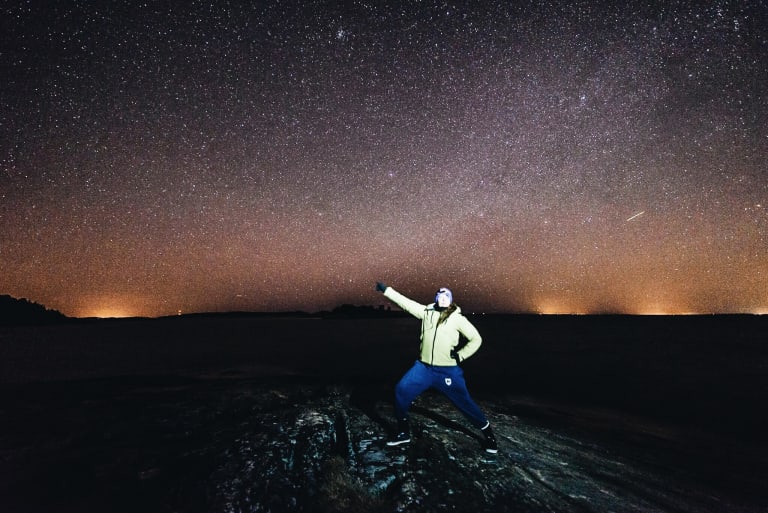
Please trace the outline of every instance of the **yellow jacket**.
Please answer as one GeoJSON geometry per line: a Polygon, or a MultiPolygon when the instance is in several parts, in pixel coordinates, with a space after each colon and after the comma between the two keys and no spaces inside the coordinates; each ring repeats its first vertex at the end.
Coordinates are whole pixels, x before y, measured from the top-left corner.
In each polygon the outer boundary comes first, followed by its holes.
{"type": "Polygon", "coordinates": [[[458,363],[451,357],[450,352],[460,343],[460,334],[466,338],[467,342],[458,353],[460,362],[465,360],[478,350],[482,342],[482,338],[477,330],[463,314],[458,307],[441,325],[437,325],[441,312],[435,309],[435,304],[423,305],[399,293],[391,287],[387,287],[383,295],[404,310],[422,321],[420,355],[420,360],[427,364],[441,366],[454,366],[458,363]]]}

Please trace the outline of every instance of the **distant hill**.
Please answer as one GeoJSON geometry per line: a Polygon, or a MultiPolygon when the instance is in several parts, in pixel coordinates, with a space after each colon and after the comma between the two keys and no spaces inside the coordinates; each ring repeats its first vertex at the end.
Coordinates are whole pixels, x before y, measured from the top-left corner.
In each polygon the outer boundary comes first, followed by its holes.
{"type": "Polygon", "coordinates": [[[310,313],[305,311],[283,311],[261,312],[243,311],[221,312],[207,312],[189,313],[181,315],[173,315],[161,317],[166,319],[183,318],[199,318],[204,317],[209,318],[272,317],[309,318],[315,317],[335,319],[349,319],[360,318],[364,319],[373,318],[387,318],[409,316],[400,310],[394,310],[388,306],[360,306],[348,304],[343,304],[330,311],[322,311],[314,313],[310,313]]]}
{"type": "Polygon", "coordinates": [[[388,306],[381,305],[376,307],[372,306],[360,306],[348,304],[344,304],[335,308],[331,311],[320,312],[320,316],[324,318],[382,318],[401,317],[409,315],[399,310],[393,310],[388,306]]]}
{"type": "Polygon", "coordinates": [[[44,324],[49,324],[64,321],[68,319],[65,315],[55,310],[48,309],[42,305],[23,299],[18,299],[8,295],[0,295],[0,325],[44,324]]]}

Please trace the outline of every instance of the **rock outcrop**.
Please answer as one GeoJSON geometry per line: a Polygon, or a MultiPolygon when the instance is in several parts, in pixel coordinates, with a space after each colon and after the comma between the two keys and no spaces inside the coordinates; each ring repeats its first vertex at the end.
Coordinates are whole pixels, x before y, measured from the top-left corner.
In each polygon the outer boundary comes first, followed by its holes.
{"type": "Polygon", "coordinates": [[[429,392],[418,399],[412,413],[413,443],[392,449],[384,444],[393,427],[388,383],[336,382],[290,378],[189,380],[176,378],[130,380],[121,379],[1,387],[0,412],[4,420],[0,433],[0,510],[20,512],[69,511],[288,512],[435,512],[439,511],[504,512],[766,512],[766,457],[754,444],[631,418],[613,412],[554,405],[514,396],[476,396],[491,419],[501,448],[496,456],[481,452],[480,436],[443,397],[429,392]]]}
{"type": "Polygon", "coordinates": [[[413,417],[414,443],[403,447],[390,448],[384,443],[393,423],[385,401],[371,401],[371,395],[336,386],[310,401],[295,402],[292,407],[265,412],[226,454],[225,463],[213,474],[215,510],[226,511],[387,511],[410,512],[446,511],[575,512],[674,512],[759,511],[759,504],[733,490],[734,484],[758,490],[759,482],[747,474],[747,482],[733,483],[745,474],[741,468],[718,468],[692,439],[679,440],[680,433],[653,426],[639,426],[595,412],[559,410],[539,404],[527,404],[511,397],[482,401],[492,418],[501,449],[497,456],[481,452],[480,437],[442,397],[428,393],[417,401],[413,417]],[[711,482],[730,474],[729,482],[711,482]]]}

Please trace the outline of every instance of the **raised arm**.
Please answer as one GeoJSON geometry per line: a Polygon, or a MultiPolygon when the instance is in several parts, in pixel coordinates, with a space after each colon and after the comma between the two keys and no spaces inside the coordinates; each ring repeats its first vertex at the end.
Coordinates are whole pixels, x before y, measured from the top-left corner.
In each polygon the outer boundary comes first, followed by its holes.
{"type": "Polygon", "coordinates": [[[380,282],[378,282],[376,286],[377,290],[382,291],[385,297],[386,297],[396,304],[402,309],[412,315],[422,320],[425,314],[426,306],[411,299],[401,294],[389,286],[387,286],[380,282]]]}

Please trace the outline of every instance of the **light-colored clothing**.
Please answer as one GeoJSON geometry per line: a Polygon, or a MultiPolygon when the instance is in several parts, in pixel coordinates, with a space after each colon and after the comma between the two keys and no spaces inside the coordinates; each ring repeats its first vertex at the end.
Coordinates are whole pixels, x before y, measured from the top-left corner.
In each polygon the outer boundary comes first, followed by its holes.
{"type": "Polygon", "coordinates": [[[445,321],[438,326],[438,322],[441,312],[435,309],[435,304],[423,305],[399,293],[391,287],[387,287],[384,292],[385,296],[405,311],[422,321],[421,334],[420,360],[426,364],[440,366],[454,366],[458,363],[451,356],[451,351],[459,345],[461,334],[467,339],[467,343],[458,351],[459,360],[462,361],[468,358],[477,351],[482,343],[482,339],[478,331],[462,313],[458,307],[445,321]]]}

